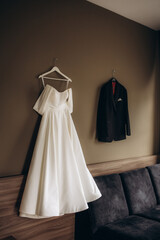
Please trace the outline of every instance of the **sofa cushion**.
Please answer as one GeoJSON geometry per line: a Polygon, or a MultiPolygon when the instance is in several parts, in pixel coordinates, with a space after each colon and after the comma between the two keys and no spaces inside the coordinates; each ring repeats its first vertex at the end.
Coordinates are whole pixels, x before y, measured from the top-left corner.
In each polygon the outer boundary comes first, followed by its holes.
{"type": "Polygon", "coordinates": [[[96,177],[94,178],[102,194],[102,197],[95,201],[90,203],[89,206],[89,214],[91,222],[91,228],[93,233],[100,227],[105,225],[110,222],[117,221],[115,220],[121,219],[129,215],[128,209],[122,185],[121,179],[119,175],[120,174],[114,174],[112,175],[108,175],[96,177]]]}
{"type": "Polygon", "coordinates": [[[145,167],[140,169],[131,171],[120,174],[121,176],[125,192],[126,197],[128,204],[129,209],[131,214],[135,214],[140,213],[148,209],[154,208],[155,207],[157,202],[156,198],[152,184],[148,171],[145,167]]]}
{"type": "Polygon", "coordinates": [[[142,213],[137,214],[140,216],[141,216],[154,220],[158,221],[159,223],[160,221],[160,205],[158,205],[153,209],[151,209],[142,213]]]}
{"type": "Polygon", "coordinates": [[[96,240],[159,240],[160,238],[160,223],[149,219],[138,216],[133,215],[128,217],[127,217],[122,220],[117,221],[113,223],[108,224],[97,231],[94,238],[96,240]]]}
{"type": "Polygon", "coordinates": [[[149,169],[148,170],[150,174],[151,178],[155,191],[158,203],[159,205],[160,203],[160,164],[156,164],[147,168],[149,169]]]}

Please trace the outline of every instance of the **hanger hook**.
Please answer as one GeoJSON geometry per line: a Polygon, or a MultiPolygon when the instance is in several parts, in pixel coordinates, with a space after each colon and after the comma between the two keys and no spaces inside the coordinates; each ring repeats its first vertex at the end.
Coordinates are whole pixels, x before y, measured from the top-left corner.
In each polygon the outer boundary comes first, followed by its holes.
{"type": "Polygon", "coordinates": [[[58,61],[58,58],[54,58],[54,66],[56,66],[56,62],[58,61]]]}
{"type": "Polygon", "coordinates": [[[116,71],[114,68],[112,71],[112,77],[114,77],[114,74],[115,76],[116,71]]]}

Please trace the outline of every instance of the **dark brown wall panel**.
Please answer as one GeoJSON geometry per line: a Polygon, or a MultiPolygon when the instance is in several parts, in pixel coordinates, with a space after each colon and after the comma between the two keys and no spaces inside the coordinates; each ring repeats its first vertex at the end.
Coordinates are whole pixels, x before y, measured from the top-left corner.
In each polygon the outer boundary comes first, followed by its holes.
{"type": "MultiPolygon", "coordinates": [[[[0,175],[3,176],[23,173],[27,171],[31,158],[40,120],[32,108],[42,89],[42,85],[38,75],[50,69],[54,64],[54,59],[59,58],[56,63],[61,70],[74,81],[70,85],[73,89],[74,109],[73,118],[82,146],[87,164],[155,154],[158,150],[156,133],[158,127],[155,123],[155,102],[156,80],[155,62],[156,44],[156,32],[150,29],[104,9],[82,0],[75,1],[55,0],[16,1],[7,0],[0,2],[1,33],[0,48],[1,55],[0,64],[1,73],[0,82],[0,107],[1,111],[0,124],[0,144],[1,148],[0,165],[0,175]],[[116,68],[116,79],[127,88],[132,135],[122,142],[100,143],[95,140],[97,107],[100,87],[112,77],[112,68],[116,68]]],[[[65,87],[53,81],[53,85],[58,89],[65,87]]]]}

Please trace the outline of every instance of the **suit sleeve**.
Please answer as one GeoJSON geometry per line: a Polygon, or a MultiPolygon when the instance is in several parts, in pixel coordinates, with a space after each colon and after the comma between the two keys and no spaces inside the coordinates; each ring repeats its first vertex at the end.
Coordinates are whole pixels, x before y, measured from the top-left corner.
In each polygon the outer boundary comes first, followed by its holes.
{"type": "Polygon", "coordinates": [[[126,92],[126,99],[125,103],[126,101],[125,112],[125,121],[126,129],[126,133],[129,137],[131,135],[130,122],[129,118],[128,103],[127,90],[126,92]]]}

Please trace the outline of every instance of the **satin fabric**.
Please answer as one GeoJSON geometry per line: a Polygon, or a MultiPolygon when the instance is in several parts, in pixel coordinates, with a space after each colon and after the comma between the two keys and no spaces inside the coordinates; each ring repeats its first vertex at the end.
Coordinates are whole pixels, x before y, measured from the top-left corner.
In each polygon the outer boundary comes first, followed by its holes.
{"type": "Polygon", "coordinates": [[[29,171],[20,207],[20,217],[39,218],[43,218],[62,215],[68,213],[78,212],[89,208],[87,203],[95,200],[101,197],[101,194],[97,186],[86,165],[84,157],[79,140],[71,115],[73,110],[72,89],[70,88],[61,93],[50,85],[46,85],[43,91],[34,106],[33,109],[43,116],[42,118],[37,138],[29,171]]]}

